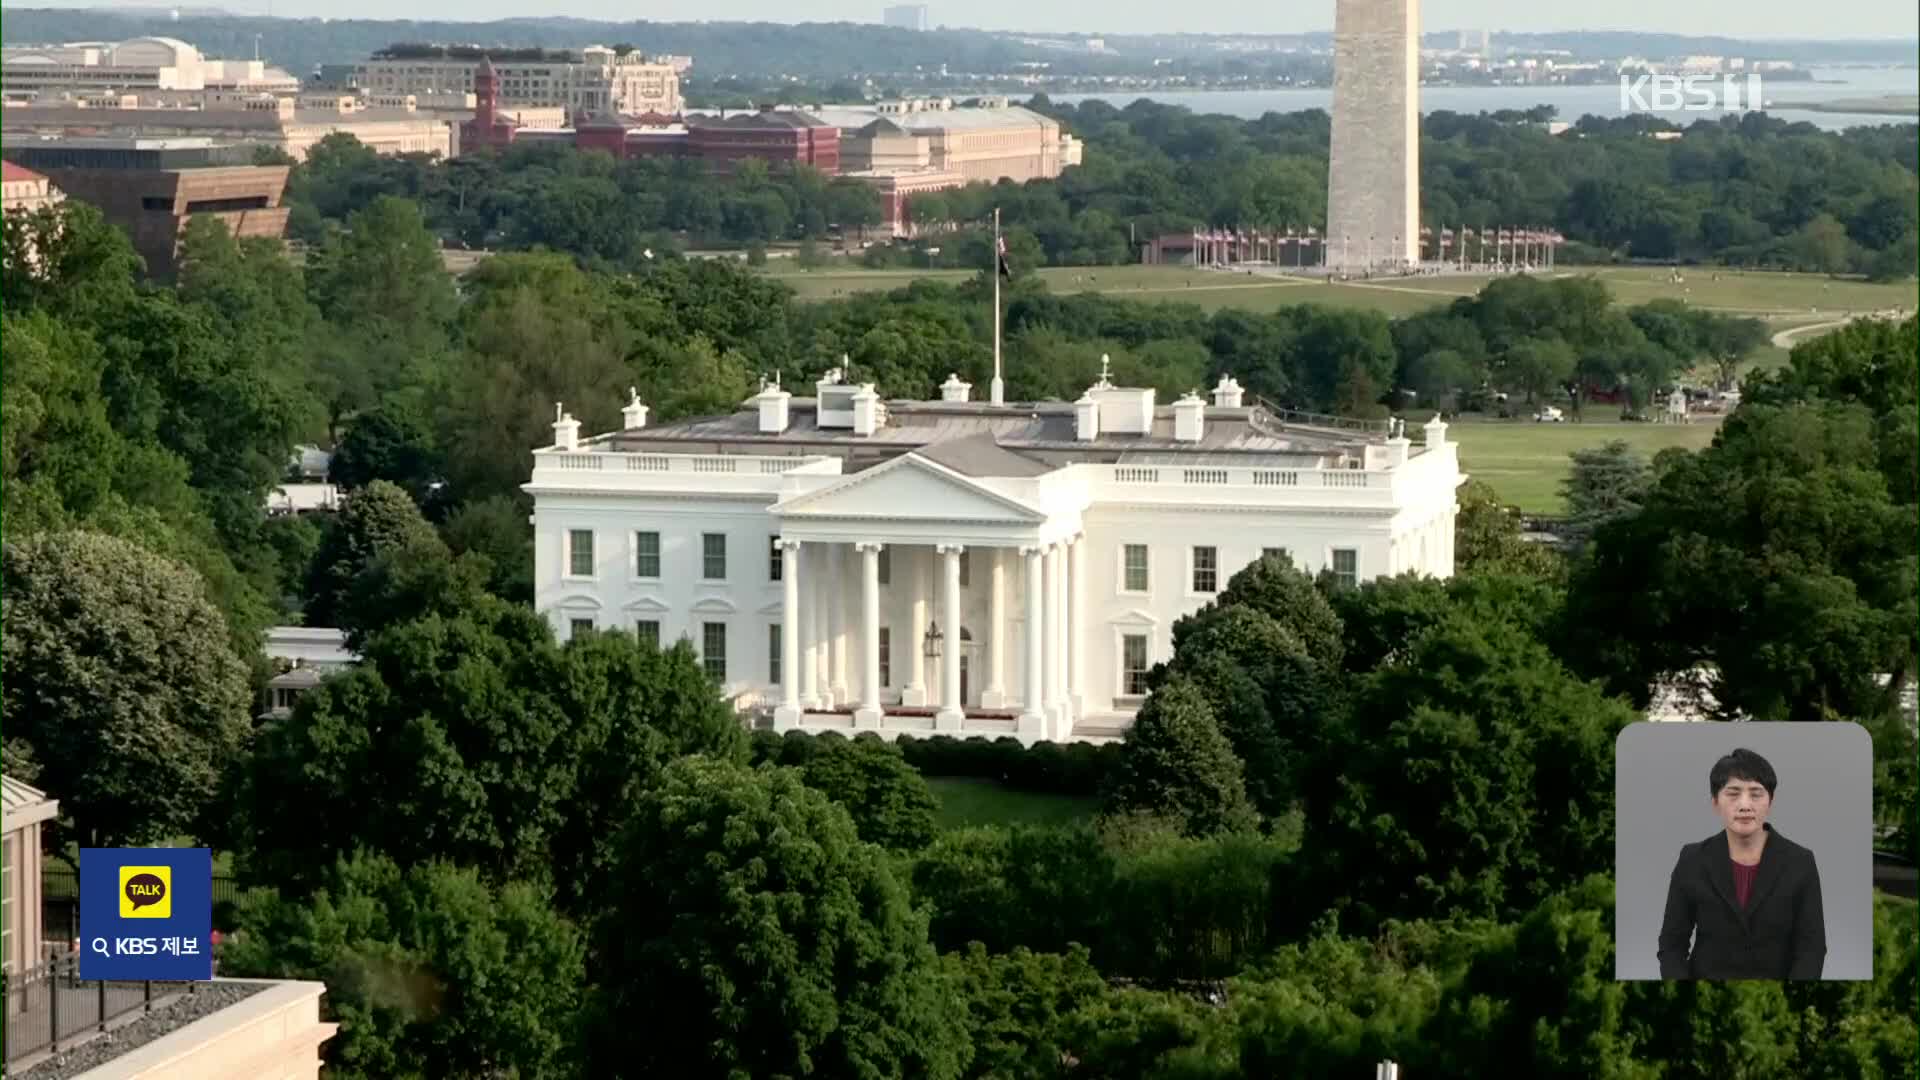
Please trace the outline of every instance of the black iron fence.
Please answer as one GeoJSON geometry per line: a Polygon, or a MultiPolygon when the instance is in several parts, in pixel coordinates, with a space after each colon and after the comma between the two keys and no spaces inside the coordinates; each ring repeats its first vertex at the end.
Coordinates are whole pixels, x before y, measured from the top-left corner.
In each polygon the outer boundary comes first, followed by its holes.
{"type": "Polygon", "coordinates": [[[7,1065],[43,1051],[52,1052],[108,1028],[109,1023],[121,1017],[151,1009],[153,1001],[184,989],[190,993],[196,991],[196,983],[81,981],[78,977],[78,952],[57,953],[38,967],[4,974],[6,1003],[4,1057],[7,1065]]]}

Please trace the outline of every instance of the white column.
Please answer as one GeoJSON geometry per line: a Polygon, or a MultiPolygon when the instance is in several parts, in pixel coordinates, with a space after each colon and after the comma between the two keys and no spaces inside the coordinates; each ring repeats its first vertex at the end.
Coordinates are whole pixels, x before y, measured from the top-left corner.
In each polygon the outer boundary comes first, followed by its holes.
{"type": "Polygon", "coordinates": [[[879,675],[879,638],[880,616],[878,572],[881,543],[862,542],[856,545],[861,561],[862,593],[862,655],[861,668],[862,690],[859,707],[854,714],[855,727],[878,727],[882,721],[879,675]]]}
{"type": "Polygon", "coordinates": [[[921,546],[905,547],[895,546],[892,570],[895,585],[904,583],[911,597],[909,624],[905,634],[896,635],[893,644],[896,651],[903,649],[907,653],[910,678],[902,693],[902,705],[925,706],[931,699],[928,689],[928,677],[922,646],[922,637],[929,624],[929,591],[925,586],[925,574],[922,568],[926,550],[921,546]]]}
{"type": "Polygon", "coordinates": [[[1084,623],[1087,610],[1086,587],[1087,568],[1086,555],[1086,536],[1082,534],[1074,538],[1069,549],[1068,611],[1064,628],[1067,644],[1068,667],[1065,683],[1065,692],[1069,718],[1068,728],[1083,712],[1086,657],[1084,623]]]}
{"type": "Polygon", "coordinates": [[[800,700],[799,541],[782,539],[780,543],[783,593],[781,648],[781,687],[782,703],[774,712],[774,730],[786,730],[798,726],[801,716],[800,700]]]}
{"type": "Polygon", "coordinates": [[[800,624],[804,635],[799,676],[801,680],[802,708],[816,709],[821,706],[818,653],[820,645],[819,611],[818,545],[809,545],[802,548],[798,562],[803,577],[799,587],[806,597],[802,603],[800,624]]]}
{"type": "Polygon", "coordinates": [[[962,625],[960,574],[960,562],[964,547],[960,545],[941,545],[938,550],[941,556],[944,584],[940,616],[946,644],[942,657],[941,690],[941,707],[935,718],[935,729],[959,730],[964,717],[964,704],[961,697],[960,662],[962,653],[960,629],[962,625]]]}
{"type": "Polygon", "coordinates": [[[850,642],[851,575],[848,571],[848,547],[843,543],[828,546],[827,553],[831,594],[829,610],[830,627],[828,640],[829,654],[829,682],[835,703],[843,705],[854,699],[849,692],[848,667],[848,654],[850,642]]]}
{"type": "Polygon", "coordinates": [[[1063,672],[1061,637],[1063,618],[1061,581],[1064,563],[1060,543],[1048,545],[1045,560],[1044,579],[1045,596],[1044,634],[1044,681],[1043,710],[1048,719],[1046,738],[1053,739],[1058,726],[1062,688],[1061,679],[1063,672]]]}
{"type": "Polygon", "coordinates": [[[1020,737],[1024,743],[1030,744],[1044,737],[1045,718],[1043,673],[1044,669],[1043,642],[1044,638],[1043,547],[1033,546],[1020,549],[1024,559],[1025,617],[1024,634],[1025,660],[1023,674],[1025,687],[1019,724],[1020,737]]]}
{"type": "Polygon", "coordinates": [[[1004,600],[1006,568],[1005,548],[985,548],[989,575],[988,616],[985,631],[987,638],[985,651],[987,670],[981,700],[982,708],[999,709],[1007,706],[1006,677],[1006,613],[1004,600]]]}

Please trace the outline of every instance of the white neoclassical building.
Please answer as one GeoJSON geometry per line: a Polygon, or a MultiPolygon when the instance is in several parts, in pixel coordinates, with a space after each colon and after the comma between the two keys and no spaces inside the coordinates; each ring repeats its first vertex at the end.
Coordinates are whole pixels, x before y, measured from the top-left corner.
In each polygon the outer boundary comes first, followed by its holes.
{"type": "Polygon", "coordinates": [[[807,399],[770,384],[735,413],[651,426],[637,398],[624,411],[623,430],[582,439],[577,421],[556,408],[555,445],[533,451],[536,604],[562,635],[617,628],[660,642],[689,638],[711,675],[744,706],[772,706],[776,729],[1015,735],[1023,741],[1118,738],[1142,701],[1147,670],[1169,655],[1172,623],[1206,604],[1242,566],[1271,553],[1357,580],[1409,571],[1450,576],[1456,488],[1464,479],[1443,422],[1427,423],[1422,448],[1388,426],[1282,415],[1243,401],[1239,384],[1224,377],[1208,402],[1193,394],[1160,406],[1153,390],[1115,387],[1104,377],[1075,402],[989,404],[970,400],[970,385],[950,377],[938,402],[890,401],[832,371],[807,399]]]}

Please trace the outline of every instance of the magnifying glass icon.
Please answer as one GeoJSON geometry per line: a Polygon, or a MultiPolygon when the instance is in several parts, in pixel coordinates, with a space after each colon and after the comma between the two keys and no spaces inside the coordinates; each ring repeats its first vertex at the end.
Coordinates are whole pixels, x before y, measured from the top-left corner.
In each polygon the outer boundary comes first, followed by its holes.
{"type": "Polygon", "coordinates": [[[107,940],[103,937],[95,937],[91,943],[91,947],[94,952],[103,956],[110,956],[107,944],[107,940]]]}

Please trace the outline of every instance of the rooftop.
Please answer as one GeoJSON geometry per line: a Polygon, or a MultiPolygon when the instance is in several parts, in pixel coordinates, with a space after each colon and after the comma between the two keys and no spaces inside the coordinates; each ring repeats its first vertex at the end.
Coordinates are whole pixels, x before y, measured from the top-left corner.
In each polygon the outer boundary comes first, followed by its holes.
{"type": "Polygon", "coordinates": [[[900,129],[918,134],[957,130],[1021,129],[1040,128],[1055,122],[1023,106],[995,107],[991,108],[965,107],[884,113],[873,107],[827,106],[812,111],[821,121],[843,129],[856,130],[874,125],[876,120],[883,120],[900,129]]]}
{"type": "Polygon", "coordinates": [[[29,825],[56,817],[59,803],[42,791],[10,776],[0,776],[0,831],[11,832],[29,825]]]}
{"type": "Polygon", "coordinates": [[[11,161],[0,162],[0,179],[7,183],[46,180],[45,176],[31,169],[18,165],[11,161]]]}

